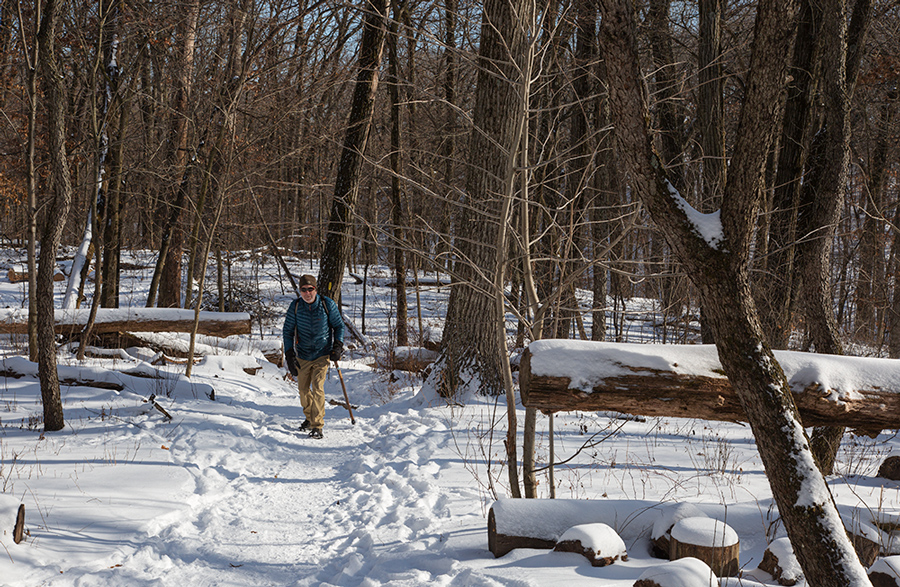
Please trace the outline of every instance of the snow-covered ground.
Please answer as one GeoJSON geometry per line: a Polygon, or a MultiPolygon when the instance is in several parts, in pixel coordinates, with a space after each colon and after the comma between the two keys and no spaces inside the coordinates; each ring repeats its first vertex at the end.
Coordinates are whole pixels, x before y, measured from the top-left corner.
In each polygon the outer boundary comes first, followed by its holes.
{"type": "MultiPolygon", "coordinates": [[[[748,426],[697,420],[620,418],[610,413],[562,413],[554,418],[557,461],[578,455],[555,471],[557,498],[585,500],[624,541],[628,559],[595,568],[581,554],[522,548],[496,559],[487,548],[487,514],[495,499],[507,496],[507,474],[502,465],[506,418],[503,398],[468,397],[464,405],[448,405],[426,392],[418,376],[384,369],[393,315],[389,274],[385,269],[369,272],[376,285],[366,292],[367,349],[356,345],[340,365],[357,421],[352,425],[343,406],[327,405],[325,439],[313,440],[296,430],[303,418],[295,387],[262,353],[280,344],[281,315],[291,298],[271,260],[260,266],[250,256],[233,270],[250,298],[268,305],[272,318],[253,325],[253,335],[220,340],[203,338],[214,354],[204,357],[186,379],[183,364],[149,365],[153,352],[132,347],[127,354],[78,362],[70,350],[60,351],[61,376],[69,380],[120,382],[122,391],[81,385],[63,386],[66,429],[43,435],[39,386],[34,376],[0,378],[0,585],[204,585],[477,586],[630,585],[670,564],[684,574],[697,571],[689,564],[667,563],[650,555],[650,536],[675,504],[686,503],[732,527],[740,541],[743,584],[772,583],[772,577],[757,568],[768,543],[784,534],[748,426]],[[19,504],[25,504],[27,540],[15,545],[12,531],[19,504]],[[152,394],[173,419],[169,421],[147,401],[152,394]]],[[[873,516],[900,518],[900,484],[875,477],[880,462],[899,447],[893,434],[874,439],[847,437],[831,487],[847,522],[865,526],[873,516]]],[[[129,260],[147,268],[123,273],[123,305],[143,306],[152,266],[146,253],[129,260]]],[[[438,339],[448,288],[431,287],[421,295],[423,326],[438,339]]],[[[0,372],[34,373],[20,337],[8,336],[0,372]]],[[[343,291],[346,314],[361,327],[363,291],[348,275],[343,291]]],[[[22,308],[25,288],[0,276],[0,307],[22,308]]],[[[547,417],[539,416],[538,464],[546,464],[549,442],[547,417]]],[[[337,401],[343,398],[339,377],[333,368],[326,383],[326,397],[337,401]]],[[[295,272],[317,272],[307,261],[294,261],[295,272]]],[[[547,471],[539,475],[541,496],[549,495],[547,471]]],[[[410,295],[410,322],[417,326],[415,297],[410,295]]],[[[22,261],[7,251],[10,264],[22,261]]]]}

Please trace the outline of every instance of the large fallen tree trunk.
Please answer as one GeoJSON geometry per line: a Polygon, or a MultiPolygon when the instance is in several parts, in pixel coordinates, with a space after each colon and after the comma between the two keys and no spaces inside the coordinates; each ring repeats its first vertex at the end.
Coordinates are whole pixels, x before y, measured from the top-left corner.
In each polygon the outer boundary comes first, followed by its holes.
{"type": "MultiPolygon", "coordinates": [[[[598,411],[605,410],[642,416],[695,418],[723,421],[746,421],[746,416],[732,387],[722,371],[714,345],[649,345],[556,340],[541,340],[530,345],[521,359],[519,380],[523,405],[549,412],[568,410],[598,411]]],[[[873,435],[883,429],[900,429],[900,361],[865,357],[848,357],[786,351],[774,351],[790,383],[804,426],[836,425],[849,427],[873,435]]]]}
{"type": "MultiPolygon", "coordinates": [[[[186,309],[154,308],[140,308],[130,307],[115,309],[98,309],[92,333],[97,334],[117,332],[190,332],[194,324],[194,311],[186,309]]],[[[198,334],[222,338],[251,332],[250,314],[242,312],[200,312],[198,334]]],[[[79,333],[87,322],[89,309],[81,310],[56,310],[54,318],[56,334],[71,335],[79,333]]],[[[0,310],[0,334],[27,334],[27,309],[0,310]]]]}

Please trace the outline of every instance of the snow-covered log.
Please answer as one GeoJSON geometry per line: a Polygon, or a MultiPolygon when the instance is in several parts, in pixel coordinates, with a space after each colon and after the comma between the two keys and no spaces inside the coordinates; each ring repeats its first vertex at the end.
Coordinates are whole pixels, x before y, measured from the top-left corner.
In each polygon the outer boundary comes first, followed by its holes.
{"type": "Polygon", "coordinates": [[[623,540],[632,542],[653,525],[659,514],[659,503],[647,502],[641,507],[631,500],[627,506],[639,512],[632,518],[623,521],[621,514],[625,505],[622,501],[612,500],[540,499],[500,499],[491,506],[488,517],[488,548],[495,557],[500,557],[517,548],[553,549],[569,528],[584,524],[601,523],[616,528],[623,540]]]}
{"type": "MultiPolygon", "coordinates": [[[[22,266],[16,266],[10,268],[8,271],[7,276],[10,282],[13,283],[27,282],[29,275],[26,267],[22,266]]],[[[53,281],[58,282],[66,279],[65,275],[60,271],[58,269],[54,274],[53,281]]]]}
{"type": "MultiPolygon", "coordinates": [[[[562,340],[541,340],[531,344],[521,358],[519,379],[523,405],[547,412],[567,410],[606,410],[645,416],[698,418],[721,421],[747,421],[736,394],[722,370],[714,345],[650,345],[562,340]]],[[[890,359],[838,356],[775,350],[775,356],[788,377],[804,426],[841,425],[867,433],[876,433],[883,429],[900,429],[900,362],[890,359]]]]}
{"type": "MultiPolygon", "coordinates": [[[[153,308],[138,308],[131,307],[118,309],[98,309],[95,323],[93,329],[94,334],[117,332],[191,332],[194,322],[194,311],[187,309],[153,308]]],[[[198,334],[222,338],[251,332],[250,314],[241,312],[200,312],[198,334]]],[[[57,333],[65,334],[78,333],[88,321],[89,309],[78,310],[55,310],[55,329],[57,333]]],[[[28,309],[0,309],[0,334],[27,334],[28,309]]]]}

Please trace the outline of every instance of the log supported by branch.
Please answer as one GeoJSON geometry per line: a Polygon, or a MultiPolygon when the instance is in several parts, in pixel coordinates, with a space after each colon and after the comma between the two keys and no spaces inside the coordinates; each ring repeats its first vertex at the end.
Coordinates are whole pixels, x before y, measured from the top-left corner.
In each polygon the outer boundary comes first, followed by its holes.
{"type": "MultiPolygon", "coordinates": [[[[191,332],[194,324],[194,311],[187,309],[149,308],[131,308],[111,309],[100,308],[92,332],[98,334],[117,332],[191,332]]],[[[200,311],[198,334],[222,338],[251,332],[250,314],[241,312],[210,312],[200,311]]],[[[59,334],[70,335],[79,333],[87,322],[89,309],[55,310],[55,331],[59,334]]],[[[0,310],[0,334],[27,334],[28,309],[0,310]]]]}
{"type": "MultiPolygon", "coordinates": [[[[549,412],[568,410],[607,411],[654,417],[680,417],[727,421],[747,421],[736,394],[721,369],[715,347],[711,345],[647,345],[578,341],[544,340],[533,343],[525,352],[520,363],[520,386],[523,405],[549,412]]],[[[872,434],[884,429],[900,429],[900,362],[889,359],[835,356],[776,350],[776,356],[789,380],[804,426],[839,425],[872,434]]]]}

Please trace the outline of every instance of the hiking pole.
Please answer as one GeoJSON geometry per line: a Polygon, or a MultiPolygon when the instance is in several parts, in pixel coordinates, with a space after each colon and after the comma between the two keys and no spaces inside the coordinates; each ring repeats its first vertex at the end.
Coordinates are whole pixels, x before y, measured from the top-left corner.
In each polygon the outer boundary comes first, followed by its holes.
{"type": "Polygon", "coordinates": [[[352,425],[355,425],[355,421],[346,388],[343,376],[338,364],[337,360],[335,360],[334,365],[337,370],[340,380],[346,404],[350,417],[352,425]]]}

